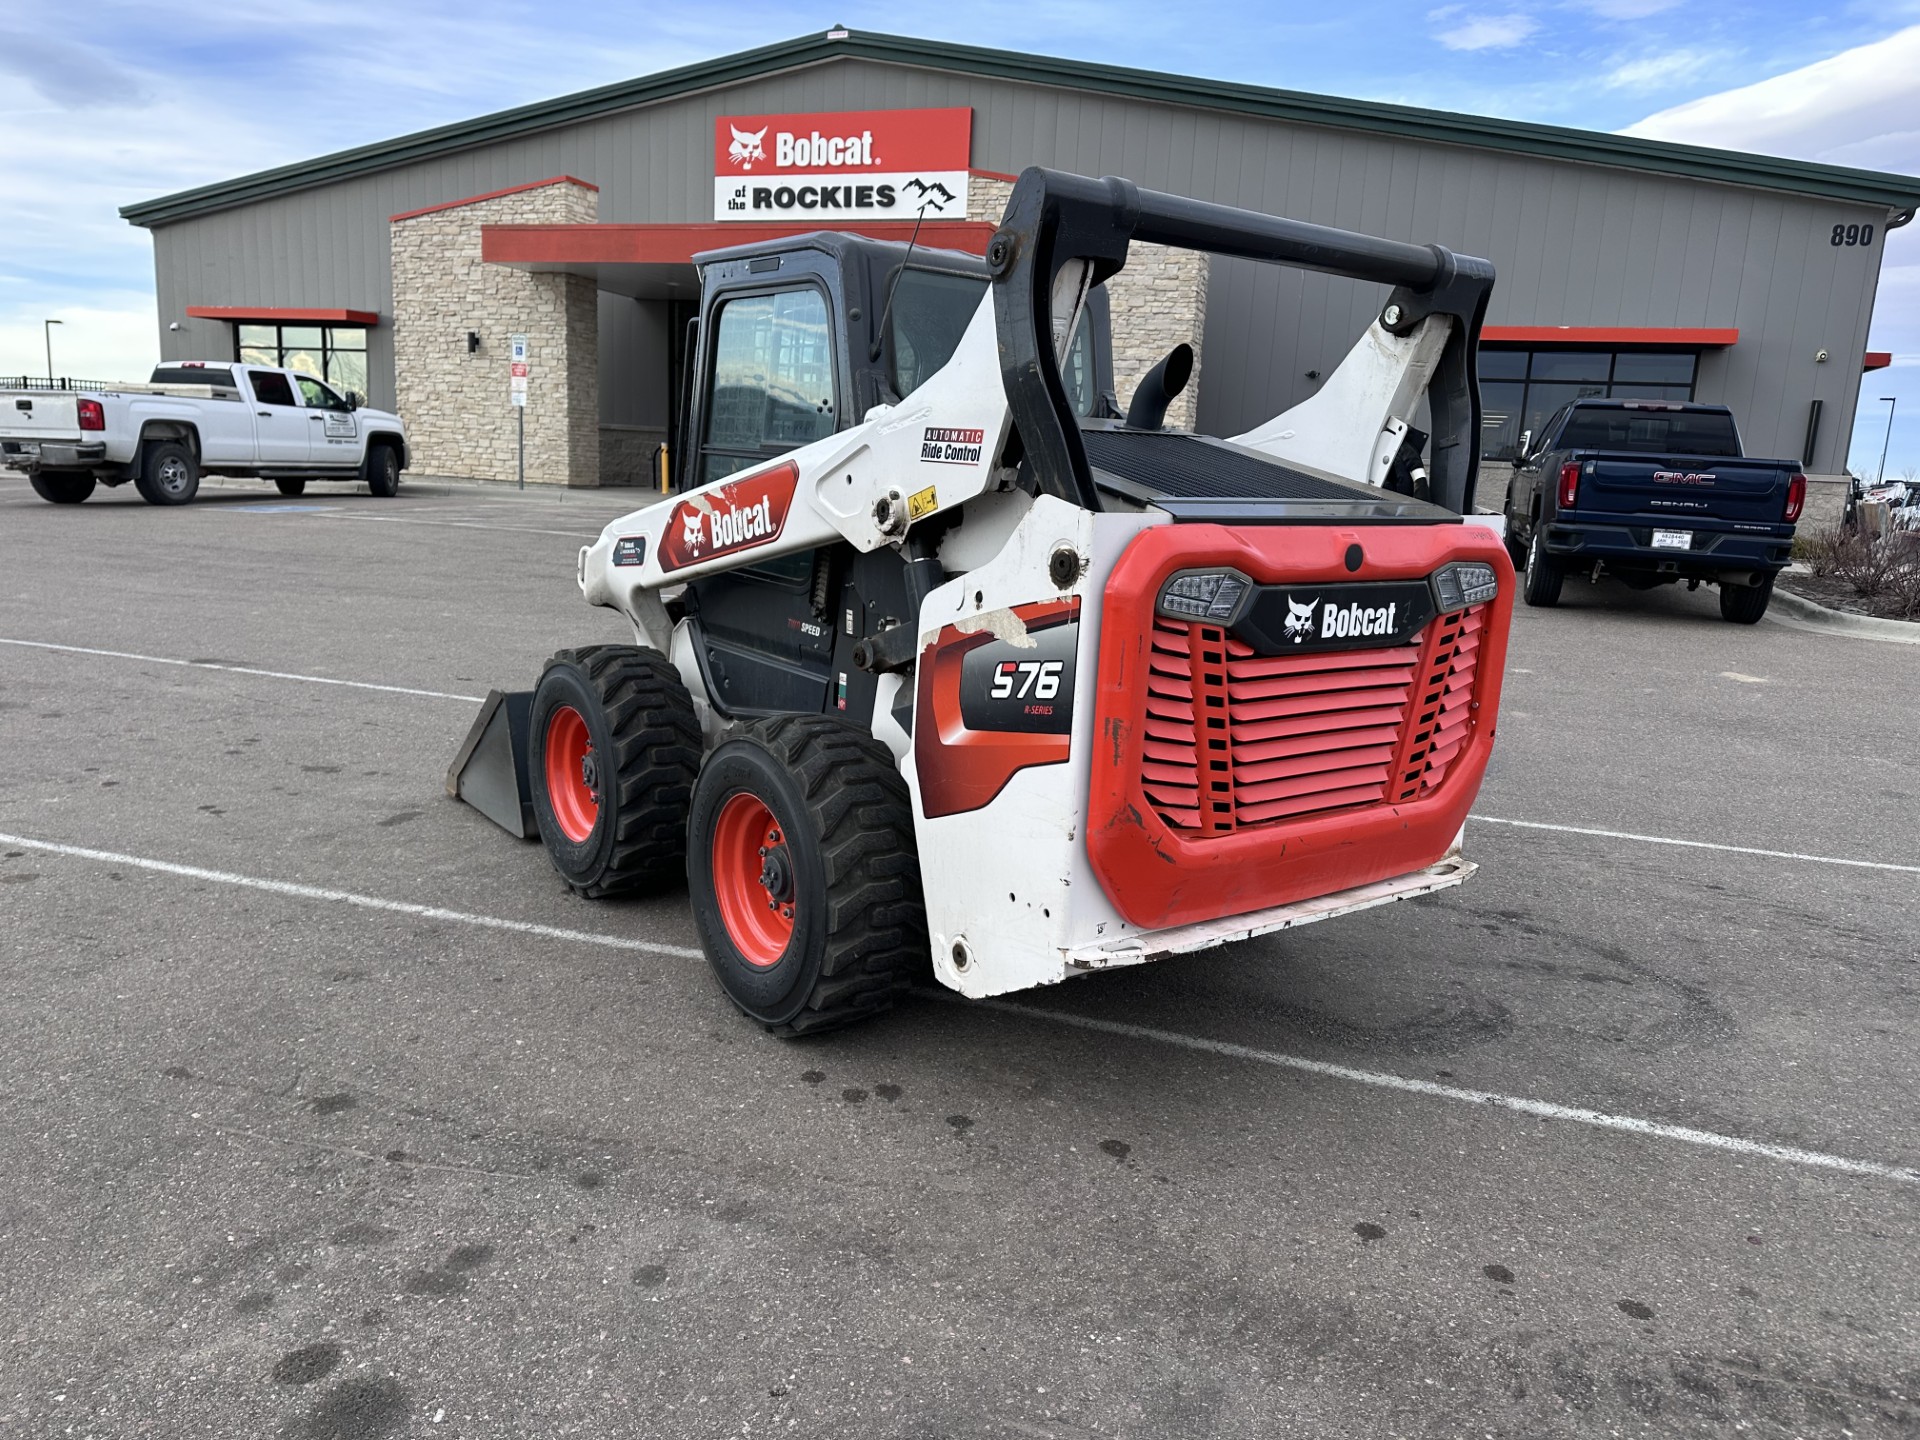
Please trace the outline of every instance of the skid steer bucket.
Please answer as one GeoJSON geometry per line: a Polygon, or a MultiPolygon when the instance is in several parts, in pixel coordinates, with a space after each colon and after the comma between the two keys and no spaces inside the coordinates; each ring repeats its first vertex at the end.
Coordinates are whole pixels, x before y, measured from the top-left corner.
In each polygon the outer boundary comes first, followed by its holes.
{"type": "Polygon", "coordinates": [[[533,692],[506,692],[490,690],[445,779],[448,796],[466,802],[513,835],[528,840],[539,838],[531,797],[528,763],[528,728],[533,692]]]}

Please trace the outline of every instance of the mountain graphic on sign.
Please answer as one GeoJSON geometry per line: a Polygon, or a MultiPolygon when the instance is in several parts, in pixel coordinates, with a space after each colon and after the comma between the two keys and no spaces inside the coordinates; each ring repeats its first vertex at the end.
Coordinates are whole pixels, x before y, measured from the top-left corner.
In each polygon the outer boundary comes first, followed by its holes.
{"type": "Polygon", "coordinates": [[[956,197],[944,184],[936,181],[930,185],[916,177],[905,182],[905,188],[916,189],[924,201],[942,209],[955,201],[956,197]],[[937,202],[932,198],[938,196],[937,202]]]}

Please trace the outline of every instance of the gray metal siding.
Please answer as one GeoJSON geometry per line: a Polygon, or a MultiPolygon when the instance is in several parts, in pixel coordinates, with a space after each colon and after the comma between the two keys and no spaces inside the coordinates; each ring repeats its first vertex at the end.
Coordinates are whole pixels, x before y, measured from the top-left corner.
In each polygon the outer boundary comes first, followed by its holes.
{"type": "MultiPolygon", "coordinates": [[[[1033,162],[1094,174],[1123,174],[1146,186],[1485,255],[1497,265],[1491,324],[1738,327],[1738,346],[1702,356],[1699,397],[1732,405],[1754,452],[1798,456],[1810,400],[1822,398],[1827,415],[1813,469],[1836,472],[1844,462],[1880,257],[1885,214],[1864,207],[1609,168],[1353,132],[861,60],[841,60],[596,119],[155,230],[163,355],[226,355],[228,326],[185,320],[187,304],[333,305],[391,313],[387,220],[390,214],[565,173],[599,184],[601,221],[636,223],[710,219],[712,129],[719,114],[968,105],[974,108],[973,164],[1010,174],[1033,162]],[[1833,223],[1873,223],[1874,246],[1836,249],[1826,242],[1833,223]]],[[[1231,434],[1312,392],[1306,371],[1332,369],[1381,301],[1380,288],[1223,260],[1214,267],[1201,376],[1201,427],[1231,434]]],[[[370,337],[373,403],[392,403],[392,333],[384,322],[370,337]]]]}

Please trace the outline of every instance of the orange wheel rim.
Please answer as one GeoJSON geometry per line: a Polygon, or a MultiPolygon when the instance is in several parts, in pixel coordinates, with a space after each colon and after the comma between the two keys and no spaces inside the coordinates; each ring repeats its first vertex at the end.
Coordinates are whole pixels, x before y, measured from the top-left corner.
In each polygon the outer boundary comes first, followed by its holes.
{"type": "Polygon", "coordinates": [[[785,954],[794,932],[795,880],[791,851],[784,830],[769,808],[755,796],[741,792],[726,800],[714,825],[711,859],[713,887],[720,914],[734,947],[748,963],[760,969],[775,965],[785,954]]]}
{"type": "Polygon", "coordinates": [[[568,840],[576,844],[585,842],[593,831],[598,819],[600,782],[598,761],[584,717],[574,707],[562,705],[552,713],[547,724],[545,748],[545,776],[547,792],[559,827],[568,840]]]}

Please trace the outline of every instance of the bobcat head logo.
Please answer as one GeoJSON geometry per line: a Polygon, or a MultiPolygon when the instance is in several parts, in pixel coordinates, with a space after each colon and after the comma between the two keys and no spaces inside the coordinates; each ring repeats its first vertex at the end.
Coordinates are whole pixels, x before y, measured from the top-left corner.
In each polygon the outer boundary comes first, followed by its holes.
{"type": "Polygon", "coordinates": [[[696,550],[704,544],[704,515],[696,511],[691,511],[683,516],[683,533],[682,544],[684,549],[696,550]]]}
{"type": "Polygon", "coordinates": [[[1311,634],[1313,627],[1313,611],[1319,602],[1314,599],[1303,604],[1288,598],[1288,616],[1283,628],[1286,635],[1297,645],[1311,634]]]}
{"type": "Polygon", "coordinates": [[[758,132],[745,132],[730,125],[732,140],[728,152],[731,162],[747,170],[751,170],[754,162],[766,158],[762,143],[768,127],[764,126],[758,132]]]}

